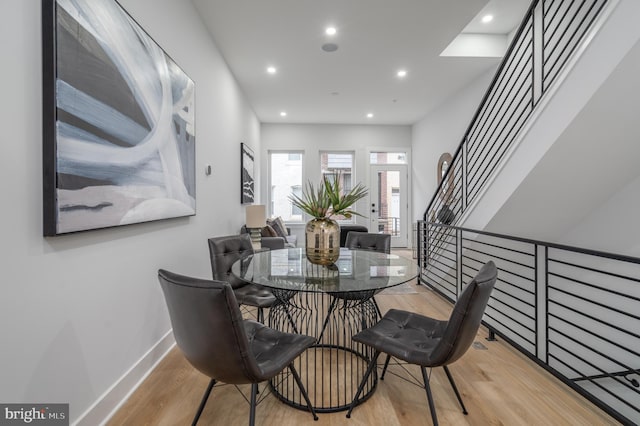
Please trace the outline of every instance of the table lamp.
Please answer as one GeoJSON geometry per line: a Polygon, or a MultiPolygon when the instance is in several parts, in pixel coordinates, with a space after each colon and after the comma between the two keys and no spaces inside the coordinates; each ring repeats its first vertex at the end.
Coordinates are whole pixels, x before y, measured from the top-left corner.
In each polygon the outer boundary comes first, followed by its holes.
{"type": "Polygon", "coordinates": [[[261,233],[262,229],[266,224],[266,212],[265,205],[250,205],[246,207],[246,227],[249,231],[254,249],[258,249],[261,248],[261,233]]]}

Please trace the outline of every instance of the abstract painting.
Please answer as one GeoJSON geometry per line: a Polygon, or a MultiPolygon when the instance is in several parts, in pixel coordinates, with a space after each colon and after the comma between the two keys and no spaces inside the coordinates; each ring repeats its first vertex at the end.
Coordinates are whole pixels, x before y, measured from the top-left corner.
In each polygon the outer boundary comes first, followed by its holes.
{"type": "Polygon", "coordinates": [[[241,204],[249,204],[254,202],[254,154],[252,149],[245,144],[241,142],[241,204]]]}
{"type": "Polygon", "coordinates": [[[42,0],[43,35],[43,187],[44,235],[49,236],[163,219],[194,215],[196,210],[195,171],[195,84],[185,73],[127,13],[115,0],[42,0]]]}

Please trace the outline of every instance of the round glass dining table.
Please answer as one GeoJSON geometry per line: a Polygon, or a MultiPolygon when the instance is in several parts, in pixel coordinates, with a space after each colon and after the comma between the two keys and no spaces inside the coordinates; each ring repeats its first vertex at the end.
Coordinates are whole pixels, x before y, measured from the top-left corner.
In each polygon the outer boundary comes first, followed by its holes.
{"type": "MultiPolygon", "coordinates": [[[[296,359],[295,364],[314,406],[318,412],[330,412],[348,409],[374,352],[370,347],[352,341],[351,336],[377,323],[380,314],[373,295],[385,289],[405,283],[417,277],[418,269],[416,262],[401,256],[364,250],[341,249],[339,258],[334,264],[326,266],[313,264],[306,257],[304,248],[290,248],[278,250],[257,252],[234,263],[231,272],[240,279],[270,288],[278,302],[269,309],[268,326],[282,331],[309,335],[316,338],[316,344],[296,359]]],[[[271,380],[270,385],[276,396],[286,403],[300,409],[306,409],[306,405],[292,377],[285,372],[271,380]]],[[[357,403],[365,401],[374,392],[377,382],[375,371],[370,377],[357,403]]]]}

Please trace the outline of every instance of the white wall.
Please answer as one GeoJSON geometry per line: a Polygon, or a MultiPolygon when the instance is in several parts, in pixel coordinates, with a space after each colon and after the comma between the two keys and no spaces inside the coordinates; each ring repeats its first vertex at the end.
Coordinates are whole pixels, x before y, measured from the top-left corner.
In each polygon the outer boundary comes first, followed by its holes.
{"type": "Polygon", "coordinates": [[[592,211],[584,218],[568,229],[562,240],[565,244],[636,257],[640,258],[640,227],[636,225],[640,212],[640,175],[615,193],[597,208],[592,211]]]}
{"type": "MultiPolygon", "coordinates": [[[[282,150],[304,150],[303,169],[303,184],[310,180],[316,183],[320,177],[320,166],[319,155],[320,151],[349,151],[355,153],[354,178],[354,184],[360,181],[369,187],[369,152],[378,150],[383,151],[395,150],[408,152],[408,161],[411,161],[411,126],[361,125],[301,124],[272,124],[262,123],[261,128],[262,169],[265,171],[261,189],[266,203],[268,191],[268,152],[282,150]]],[[[367,216],[369,199],[360,201],[356,205],[356,211],[367,216]]],[[[303,226],[292,226],[292,232],[296,232],[299,241],[304,241],[303,226]]],[[[369,226],[368,219],[356,217],[357,223],[369,226]]]]}
{"type": "Polygon", "coordinates": [[[413,215],[411,221],[422,220],[423,214],[437,187],[437,166],[441,153],[448,152],[454,155],[475,112],[495,73],[496,67],[492,68],[479,77],[413,126],[412,152],[413,156],[412,170],[413,186],[413,215]]]}
{"type": "Polygon", "coordinates": [[[1,211],[2,293],[0,300],[0,323],[2,327],[2,349],[0,353],[0,402],[69,402],[72,422],[78,420],[93,404],[97,404],[84,420],[85,424],[98,424],[136,381],[171,344],[170,327],[165,304],[156,276],[158,267],[206,278],[211,275],[206,240],[209,236],[237,232],[245,215],[239,201],[240,141],[248,143],[259,154],[259,124],[189,1],[168,0],[121,0],[121,4],[185,71],[196,83],[197,216],[50,238],[42,238],[42,154],[40,0],[2,0],[0,13],[5,19],[0,28],[0,56],[4,59],[0,73],[3,83],[3,101],[0,105],[0,126],[2,133],[0,179],[3,184],[3,207],[1,211]],[[205,163],[213,165],[213,176],[204,176],[205,163]]]}

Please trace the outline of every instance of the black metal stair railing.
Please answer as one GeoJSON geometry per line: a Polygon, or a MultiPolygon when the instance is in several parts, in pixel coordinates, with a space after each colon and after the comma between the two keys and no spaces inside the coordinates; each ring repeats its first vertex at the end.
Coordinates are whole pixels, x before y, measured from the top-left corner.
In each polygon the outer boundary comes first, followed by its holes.
{"type": "Polygon", "coordinates": [[[604,0],[534,0],[531,5],[459,145],[447,170],[415,230],[416,250],[421,273],[420,280],[451,301],[455,301],[463,287],[487,260],[492,259],[498,265],[499,277],[483,320],[492,335],[500,336],[623,424],[637,424],[640,416],[640,314],[637,308],[640,297],[640,259],[632,257],[468,229],[456,226],[495,174],[537,106],[583,41],[608,1],[604,0]]]}
{"type": "Polygon", "coordinates": [[[498,268],[498,278],[483,320],[491,335],[498,335],[623,424],[637,424],[640,417],[640,274],[640,258],[614,254],[430,222],[418,221],[418,252],[427,252],[429,247],[440,246],[441,254],[431,257],[421,276],[421,281],[454,303],[461,289],[471,280],[486,261],[493,260],[498,268]],[[442,235],[449,235],[445,244],[442,235]]]}
{"type": "Polygon", "coordinates": [[[453,159],[423,215],[423,220],[453,224],[457,223],[467,208],[476,198],[496,171],[525,124],[542,98],[585,37],[608,0],[533,0],[490,85],[472,119],[454,155],[453,159]]]}

